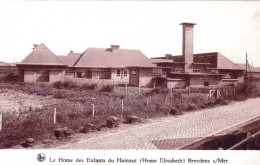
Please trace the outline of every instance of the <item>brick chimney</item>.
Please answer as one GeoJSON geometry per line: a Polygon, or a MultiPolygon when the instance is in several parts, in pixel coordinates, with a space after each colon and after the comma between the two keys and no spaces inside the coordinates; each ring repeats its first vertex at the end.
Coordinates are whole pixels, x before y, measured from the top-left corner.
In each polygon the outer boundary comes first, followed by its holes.
{"type": "Polygon", "coordinates": [[[185,72],[192,72],[193,55],[193,27],[197,24],[191,23],[181,23],[180,25],[184,26],[183,27],[183,45],[182,54],[184,57],[185,66],[184,69],[185,72]]]}
{"type": "Polygon", "coordinates": [[[172,54],[165,54],[166,59],[170,59],[172,56],[172,54]]]}
{"type": "Polygon", "coordinates": [[[37,44],[33,44],[34,47],[32,48],[33,50],[39,45],[37,44]]]}
{"type": "Polygon", "coordinates": [[[110,45],[111,47],[111,52],[117,51],[119,49],[120,45],[110,45]]]}

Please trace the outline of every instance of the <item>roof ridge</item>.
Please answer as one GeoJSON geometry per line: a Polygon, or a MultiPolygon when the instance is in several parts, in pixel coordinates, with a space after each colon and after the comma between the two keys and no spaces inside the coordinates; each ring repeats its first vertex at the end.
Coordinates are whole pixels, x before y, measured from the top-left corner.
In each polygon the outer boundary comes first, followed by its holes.
{"type": "MultiPolygon", "coordinates": [[[[37,58],[37,56],[42,57],[41,59],[44,59],[44,56],[46,52],[47,54],[46,58],[47,56],[50,57],[51,57],[54,62],[53,64],[64,65],[66,66],[67,65],[63,63],[58,57],[58,56],[53,53],[45,44],[41,43],[33,49],[21,62],[20,64],[22,65],[23,64],[33,64],[33,63],[37,64],[42,62],[37,61],[39,60],[38,58],[35,62],[34,58],[35,54],[37,58]],[[43,56],[42,52],[44,52],[44,54],[43,56]]],[[[46,62],[46,59],[45,62],[47,63],[49,63],[49,61],[46,62]]],[[[43,64],[44,64],[44,62],[42,63],[43,64]]]]}

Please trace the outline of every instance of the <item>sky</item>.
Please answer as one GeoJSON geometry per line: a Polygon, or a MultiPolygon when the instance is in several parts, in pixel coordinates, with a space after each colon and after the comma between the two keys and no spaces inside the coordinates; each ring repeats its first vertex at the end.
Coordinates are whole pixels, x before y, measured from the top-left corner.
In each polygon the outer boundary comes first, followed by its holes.
{"type": "Polygon", "coordinates": [[[113,44],[119,45],[123,49],[138,49],[144,53],[148,58],[163,56],[166,54],[182,55],[182,27],[180,23],[185,22],[196,23],[194,30],[194,53],[219,52],[231,60],[236,63],[245,63],[245,57],[247,52],[249,63],[260,67],[260,1],[229,1],[225,2],[213,1],[190,1],[186,2],[176,1],[114,1],[110,2],[106,1],[28,1],[16,1],[12,2],[4,1],[0,1],[0,61],[9,62],[19,62],[27,56],[32,50],[33,44],[43,43],[56,55],[67,55],[71,50],[75,52],[83,52],[89,47],[93,47],[106,48],[113,44]]]}

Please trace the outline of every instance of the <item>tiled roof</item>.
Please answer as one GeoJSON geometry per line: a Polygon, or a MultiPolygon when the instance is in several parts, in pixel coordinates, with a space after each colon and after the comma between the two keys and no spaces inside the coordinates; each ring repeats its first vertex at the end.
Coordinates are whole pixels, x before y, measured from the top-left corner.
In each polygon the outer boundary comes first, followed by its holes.
{"type": "Polygon", "coordinates": [[[254,67],[255,71],[256,72],[260,72],[260,67],[254,67]]]}
{"type": "MultiPolygon", "coordinates": [[[[227,58],[221,54],[217,52],[212,52],[208,53],[202,53],[194,54],[193,58],[195,64],[208,64],[206,65],[212,64],[211,68],[218,69],[238,70],[243,70],[243,69],[227,58]],[[215,65],[216,64],[218,65],[215,65]]],[[[179,55],[175,56],[172,56],[168,58],[174,60],[174,64],[176,62],[184,62],[184,56],[179,55]]],[[[158,57],[151,59],[153,60],[157,59],[158,60],[166,59],[166,57],[158,57]]]]}
{"type": "Polygon", "coordinates": [[[151,60],[144,55],[141,51],[132,49],[120,49],[112,51],[110,48],[88,48],[83,54],[79,60],[76,64],[75,67],[89,68],[93,67],[98,68],[115,68],[136,67],[156,67],[156,65],[152,64],[151,60]]]}
{"type": "Polygon", "coordinates": [[[51,51],[42,43],[36,47],[28,56],[23,59],[21,63],[17,64],[20,65],[47,65],[64,66],[65,64],[51,51]]]}
{"type": "Polygon", "coordinates": [[[15,64],[13,63],[8,63],[0,61],[0,66],[15,66],[15,64]]]}
{"type": "Polygon", "coordinates": [[[217,69],[221,69],[234,70],[243,70],[243,69],[230,60],[224,56],[222,54],[218,53],[217,62],[217,69]]]}
{"type": "Polygon", "coordinates": [[[59,55],[56,56],[65,64],[70,67],[73,67],[76,62],[77,62],[80,57],[82,53],[71,53],[71,51],[68,55],[65,56],[59,55]]]}
{"type": "MultiPolygon", "coordinates": [[[[248,71],[254,72],[255,70],[255,69],[252,65],[248,64],[247,68],[247,72],[248,71]]],[[[246,64],[242,63],[237,63],[238,66],[244,70],[246,70],[246,64]]]]}

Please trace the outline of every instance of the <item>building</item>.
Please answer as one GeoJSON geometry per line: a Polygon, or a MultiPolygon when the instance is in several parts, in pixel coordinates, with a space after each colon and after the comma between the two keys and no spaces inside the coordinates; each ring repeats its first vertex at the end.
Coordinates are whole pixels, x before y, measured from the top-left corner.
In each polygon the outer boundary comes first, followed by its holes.
{"type": "Polygon", "coordinates": [[[94,82],[103,81],[109,81],[118,84],[129,84],[133,86],[152,86],[152,79],[156,70],[156,65],[152,63],[151,59],[145,56],[141,51],[133,49],[120,49],[118,45],[113,45],[109,48],[89,48],[82,53],[75,53],[71,52],[65,56],[57,56],[47,48],[43,43],[35,46],[33,50],[21,63],[17,64],[21,76],[21,80],[25,82],[49,82],[69,80],[81,81],[88,80],[97,80],[94,82]]]}
{"type": "Polygon", "coordinates": [[[244,70],[244,72],[247,72],[248,76],[251,76],[255,78],[260,78],[260,67],[253,67],[253,66],[249,64],[248,63],[246,67],[246,64],[240,63],[238,63],[236,64],[244,70]]]}
{"type": "Polygon", "coordinates": [[[10,75],[14,76],[18,76],[18,69],[14,63],[10,63],[2,62],[0,60],[0,79],[4,79],[6,76],[10,75]]]}
{"type": "Polygon", "coordinates": [[[111,45],[111,48],[89,48],[81,55],[79,59],[73,67],[76,72],[77,78],[96,79],[102,79],[113,80],[118,83],[124,83],[126,82],[131,85],[136,86],[151,86],[151,81],[153,77],[153,71],[156,65],[152,64],[151,60],[142,53],[141,51],[133,49],[120,49],[120,45],[111,45]]]}
{"type": "Polygon", "coordinates": [[[65,56],[59,55],[57,56],[47,48],[44,44],[36,45],[33,50],[21,63],[17,64],[21,80],[25,82],[49,82],[69,80],[75,81],[99,83],[101,80],[103,83],[108,82],[115,84],[129,84],[133,86],[153,86],[154,80],[160,85],[166,86],[170,88],[201,87],[214,87],[231,83],[234,84],[244,81],[244,69],[227,58],[218,52],[193,54],[193,29],[196,24],[192,23],[181,23],[183,29],[182,50],[182,55],[175,56],[167,53],[164,57],[157,57],[150,59],[145,56],[141,51],[134,49],[121,49],[119,45],[112,45],[108,48],[88,48],[82,53],[77,53],[71,52],[65,56]]]}
{"type": "Polygon", "coordinates": [[[63,81],[65,76],[65,70],[68,66],[66,65],[51,51],[42,43],[38,45],[34,45],[33,51],[19,63],[16,64],[19,69],[20,80],[24,82],[48,82],[63,81]]]}
{"type": "Polygon", "coordinates": [[[243,82],[243,69],[238,66],[230,60],[218,52],[193,54],[193,29],[196,24],[192,23],[181,23],[183,30],[183,42],[182,55],[174,56],[170,54],[167,54],[163,57],[158,57],[152,58],[153,63],[161,67],[170,67],[167,72],[167,88],[184,88],[189,86],[192,87],[213,87],[226,84],[233,83],[243,82]]]}

